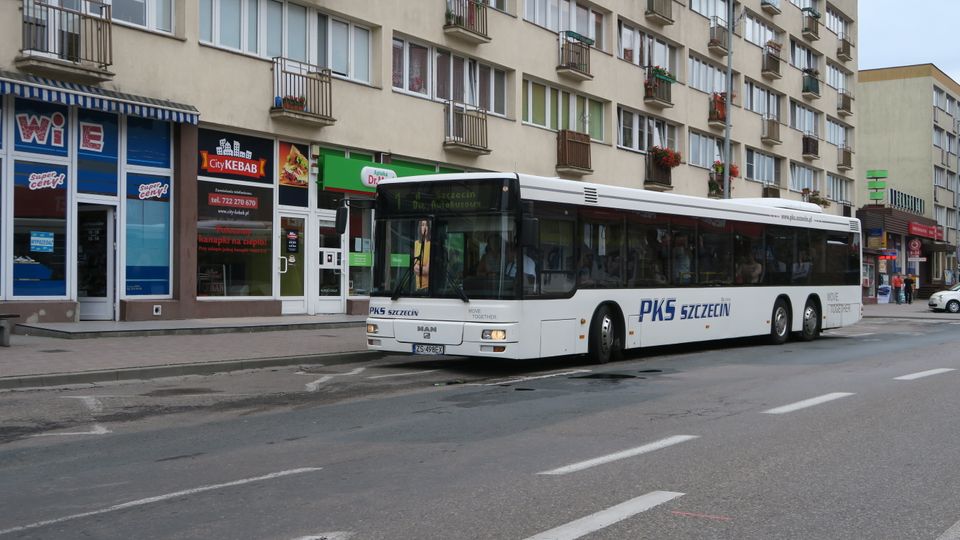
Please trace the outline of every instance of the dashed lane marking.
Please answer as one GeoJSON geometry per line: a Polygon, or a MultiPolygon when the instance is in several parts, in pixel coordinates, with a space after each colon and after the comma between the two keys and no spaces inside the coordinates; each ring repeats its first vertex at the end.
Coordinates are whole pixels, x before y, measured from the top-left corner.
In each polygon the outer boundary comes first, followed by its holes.
{"type": "Polygon", "coordinates": [[[336,531],[332,532],[328,532],[294,538],[294,540],[346,540],[354,536],[354,532],[344,531],[336,531]]]}
{"type": "Polygon", "coordinates": [[[951,527],[940,536],[936,540],[960,540],[960,520],[951,527]]]}
{"type": "Polygon", "coordinates": [[[951,368],[938,368],[906,375],[894,378],[894,380],[900,380],[907,381],[914,380],[926,377],[950,372],[955,371],[955,369],[951,368]]]}
{"type": "Polygon", "coordinates": [[[497,386],[513,384],[533,380],[537,380],[561,376],[578,374],[583,373],[588,373],[592,371],[588,369],[582,369],[580,370],[576,370],[549,374],[537,376],[524,377],[489,383],[473,383],[470,385],[485,386],[497,386]]]}
{"type": "Polygon", "coordinates": [[[422,374],[431,373],[439,370],[433,369],[435,370],[429,370],[410,372],[389,374],[365,377],[368,379],[379,379],[397,377],[410,376],[422,374]]]}
{"type": "Polygon", "coordinates": [[[62,436],[72,436],[95,435],[102,435],[111,433],[112,431],[99,424],[95,424],[90,431],[82,432],[53,432],[34,434],[30,435],[30,437],[39,437],[62,436]]]}
{"type": "Polygon", "coordinates": [[[525,539],[528,540],[573,540],[602,529],[684,495],[683,493],[664,491],[655,491],[585,517],[525,539]]]}
{"type": "Polygon", "coordinates": [[[326,375],[310,383],[306,383],[305,387],[307,392],[315,392],[319,389],[320,385],[330,380],[335,377],[356,375],[364,371],[365,367],[360,367],[346,373],[338,374],[332,374],[326,375]]]}
{"type": "Polygon", "coordinates": [[[762,412],[769,414],[783,414],[810,407],[838,399],[854,395],[854,393],[837,392],[831,393],[775,408],[764,411],[762,412]]]}
{"type": "Polygon", "coordinates": [[[555,469],[538,473],[540,475],[562,475],[583,470],[600,465],[636,456],[664,448],[687,441],[698,438],[697,436],[687,435],[677,435],[634,448],[614,453],[569,465],[555,469]]]}

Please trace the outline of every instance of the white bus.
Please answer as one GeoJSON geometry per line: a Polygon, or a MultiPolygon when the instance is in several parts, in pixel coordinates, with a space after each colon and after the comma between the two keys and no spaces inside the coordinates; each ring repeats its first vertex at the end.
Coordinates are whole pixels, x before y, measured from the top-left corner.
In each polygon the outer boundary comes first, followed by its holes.
{"type": "Polygon", "coordinates": [[[585,354],[598,364],[618,357],[623,349],[761,335],[780,345],[792,334],[803,341],[816,338],[821,330],[853,324],[862,318],[860,222],[855,219],[824,214],[817,205],[778,199],[717,200],[511,173],[466,173],[389,179],[379,183],[375,206],[374,279],[366,327],[369,350],[519,359],[585,354]]]}

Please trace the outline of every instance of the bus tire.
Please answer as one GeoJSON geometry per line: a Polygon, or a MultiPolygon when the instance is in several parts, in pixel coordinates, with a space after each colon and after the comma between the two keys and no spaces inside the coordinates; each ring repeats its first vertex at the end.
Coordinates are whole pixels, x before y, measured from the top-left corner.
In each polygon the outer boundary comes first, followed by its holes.
{"type": "Polygon", "coordinates": [[[782,298],[778,298],[774,305],[771,317],[771,325],[770,334],[768,339],[771,344],[776,345],[782,345],[787,341],[790,329],[790,311],[787,302],[782,298]]]}
{"type": "Polygon", "coordinates": [[[619,333],[615,311],[608,306],[601,306],[594,315],[590,328],[588,347],[589,357],[592,363],[603,364],[620,357],[622,350],[622,343],[619,333]]]}
{"type": "Polygon", "coordinates": [[[807,302],[804,308],[801,330],[798,337],[803,341],[811,341],[817,338],[820,332],[820,311],[817,302],[811,298],[807,302]]]}

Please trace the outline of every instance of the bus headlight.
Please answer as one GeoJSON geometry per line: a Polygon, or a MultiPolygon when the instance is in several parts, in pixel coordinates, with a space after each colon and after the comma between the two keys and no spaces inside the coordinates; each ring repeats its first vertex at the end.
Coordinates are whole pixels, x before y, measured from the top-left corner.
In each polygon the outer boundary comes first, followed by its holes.
{"type": "Polygon", "coordinates": [[[366,326],[366,333],[371,334],[376,334],[380,331],[377,324],[368,323],[366,326]]]}
{"type": "Polygon", "coordinates": [[[487,340],[494,340],[501,341],[506,339],[506,330],[500,329],[488,329],[482,331],[482,339],[487,340]]]}

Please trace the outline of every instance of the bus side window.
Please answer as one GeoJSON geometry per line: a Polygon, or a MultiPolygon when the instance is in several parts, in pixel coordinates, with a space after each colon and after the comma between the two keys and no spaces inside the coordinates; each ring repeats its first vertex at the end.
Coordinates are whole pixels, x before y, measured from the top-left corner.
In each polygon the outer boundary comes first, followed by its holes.
{"type": "Polygon", "coordinates": [[[536,263],[538,274],[537,284],[539,291],[532,287],[524,289],[525,296],[560,296],[569,294],[575,287],[575,234],[574,230],[575,222],[561,206],[536,202],[533,215],[539,220],[539,248],[535,250],[531,249],[529,255],[536,263]]]}

